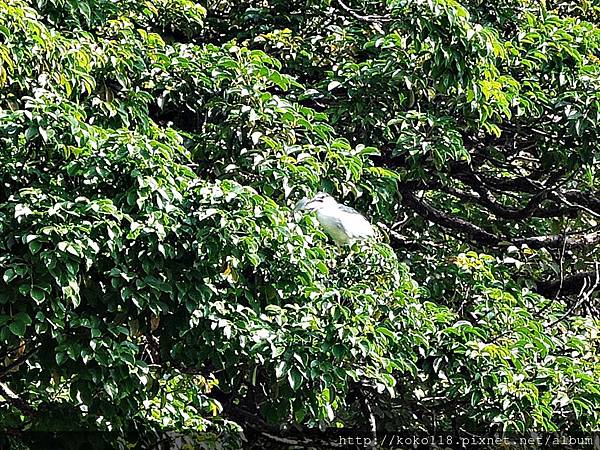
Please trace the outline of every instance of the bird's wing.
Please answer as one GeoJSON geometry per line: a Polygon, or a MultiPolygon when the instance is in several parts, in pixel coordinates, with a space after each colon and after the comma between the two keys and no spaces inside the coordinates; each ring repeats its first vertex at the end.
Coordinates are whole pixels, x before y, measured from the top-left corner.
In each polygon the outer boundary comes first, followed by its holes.
{"type": "Polygon", "coordinates": [[[333,232],[341,232],[345,233],[346,231],[345,229],[343,220],[339,217],[328,216],[324,218],[323,217],[322,221],[326,228],[328,228],[333,232]]]}
{"type": "Polygon", "coordinates": [[[365,217],[358,213],[354,212],[347,216],[347,219],[343,222],[345,231],[349,238],[353,239],[358,238],[362,238],[375,235],[374,230],[371,224],[365,217]]]}
{"type": "Polygon", "coordinates": [[[343,218],[331,215],[318,214],[318,219],[321,225],[330,237],[334,239],[338,245],[344,244],[348,239],[348,235],[347,231],[344,226],[343,218]]]}
{"type": "Polygon", "coordinates": [[[339,204],[338,207],[341,211],[353,214],[360,214],[358,211],[351,207],[341,204],[339,204]]]}

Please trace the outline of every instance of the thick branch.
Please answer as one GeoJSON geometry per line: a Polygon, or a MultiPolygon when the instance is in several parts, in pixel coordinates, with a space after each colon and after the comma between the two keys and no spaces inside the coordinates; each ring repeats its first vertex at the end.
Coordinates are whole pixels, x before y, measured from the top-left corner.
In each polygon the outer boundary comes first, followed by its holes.
{"type": "Polygon", "coordinates": [[[452,231],[466,235],[472,240],[480,244],[494,246],[498,244],[502,241],[496,236],[465,220],[445,213],[420,200],[410,191],[407,191],[402,193],[403,199],[403,203],[421,216],[439,225],[452,231]]]}
{"type": "Polygon", "coordinates": [[[400,192],[424,190],[439,190],[471,203],[481,206],[491,212],[498,217],[511,220],[521,220],[530,217],[548,218],[559,217],[571,217],[581,209],[574,205],[564,207],[558,206],[548,206],[544,207],[541,205],[552,193],[541,189],[529,199],[528,203],[523,208],[517,208],[504,205],[498,202],[490,192],[486,190],[482,181],[478,181],[475,174],[469,174],[463,173],[456,178],[471,188],[475,193],[468,192],[451,186],[447,186],[437,181],[426,182],[420,181],[412,181],[400,183],[399,188],[400,192]]]}
{"type": "Polygon", "coordinates": [[[343,443],[321,438],[305,436],[298,437],[282,436],[272,433],[262,431],[260,435],[272,441],[289,446],[294,446],[297,448],[305,448],[309,447],[316,448],[340,448],[344,447],[343,443]]]}
{"type": "Polygon", "coordinates": [[[564,244],[566,248],[588,247],[597,245],[600,241],[600,231],[594,231],[596,232],[574,234],[566,237],[565,239],[562,234],[552,235],[536,236],[521,238],[515,238],[511,240],[516,244],[526,244],[532,248],[561,248],[564,244]]]}
{"type": "Polygon", "coordinates": [[[29,417],[34,416],[36,413],[34,409],[26,402],[20,398],[5,384],[0,382],[0,393],[8,402],[19,410],[25,415],[29,417]]]}
{"type": "Polygon", "coordinates": [[[395,231],[389,226],[382,222],[377,222],[378,227],[386,234],[389,240],[391,246],[395,249],[399,249],[400,248],[410,250],[419,250],[422,246],[420,242],[416,242],[405,237],[395,231]]]}
{"type": "Polygon", "coordinates": [[[484,189],[477,188],[477,195],[452,187],[447,186],[440,189],[456,197],[471,203],[479,205],[501,218],[512,220],[521,220],[530,217],[538,217],[542,218],[559,217],[573,215],[578,209],[574,207],[542,207],[541,204],[547,195],[543,191],[538,195],[532,196],[526,205],[521,208],[517,208],[509,207],[497,202],[489,192],[484,189]]]}
{"type": "Polygon", "coordinates": [[[581,191],[574,190],[570,190],[563,193],[563,194],[568,201],[584,206],[595,212],[600,214],[600,199],[594,196],[589,193],[585,193],[581,191]]]}
{"type": "Polygon", "coordinates": [[[242,408],[236,407],[232,405],[228,405],[226,415],[244,428],[244,433],[250,443],[257,444],[262,444],[262,448],[267,448],[266,443],[270,449],[273,443],[302,448],[314,447],[315,448],[328,448],[343,447],[340,443],[329,439],[324,434],[314,430],[282,430],[278,427],[270,425],[260,418],[258,414],[253,413],[246,411],[242,408]]]}
{"type": "Polygon", "coordinates": [[[524,237],[513,237],[497,236],[481,228],[474,224],[463,219],[446,213],[437,209],[425,202],[418,199],[410,190],[403,193],[403,203],[421,216],[447,229],[466,236],[471,240],[481,245],[496,246],[503,242],[509,242],[518,245],[525,244],[532,248],[560,248],[564,245],[567,248],[593,246],[600,243],[600,231],[575,234],[565,237],[561,234],[524,237]]]}
{"type": "MultiPolygon", "coordinates": [[[[533,195],[532,200],[536,198],[541,201],[548,197],[561,201],[562,197],[570,203],[575,204],[588,209],[600,215],[600,199],[590,193],[572,189],[564,192],[557,191],[553,191],[540,183],[527,177],[505,178],[486,177],[476,174],[467,166],[463,164],[455,164],[452,168],[452,176],[469,186],[478,192],[485,191],[487,187],[503,193],[527,193],[533,195]],[[537,197],[544,193],[543,197],[537,197]]],[[[542,217],[556,217],[552,210],[545,211],[543,211],[541,215],[536,212],[535,216],[542,217]]],[[[574,208],[571,207],[562,209],[564,213],[572,213],[574,208]]],[[[562,173],[556,171],[555,178],[559,177],[562,173]]],[[[500,212],[499,217],[511,218],[504,216],[500,212]]],[[[557,181],[557,179],[553,179],[550,184],[557,181]]]]}
{"type": "Polygon", "coordinates": [[[537,194],[544,187],[539,183],[535,182],[527,177],[522,176],[514,178],[501,178],[477,176],[466,164],[453,164],[451,167],[451,176],[460,180],[471,187],[485,185],[500,191],[509,192],[537,194]]]}
{"type": "Polygon", "coordinates": [[[566,296],[578,294],[586,286],[593,286],[597,281],[596,272],[592,271],[587,272],[583,272],[572,275],[562,280],[562,287],[561,284],[561,280],[554,280],[538,283],[537,286],[536,292],[548,298],[555,298],[558,294],[566,296]]]}

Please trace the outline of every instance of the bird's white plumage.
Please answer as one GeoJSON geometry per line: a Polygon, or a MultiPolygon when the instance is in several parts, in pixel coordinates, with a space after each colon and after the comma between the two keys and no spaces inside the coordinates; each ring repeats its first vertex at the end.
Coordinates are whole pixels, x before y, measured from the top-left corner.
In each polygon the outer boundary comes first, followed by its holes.
{"type": "Polygon", "coordinates": [[[316,215],[317,219],[325,231],[334,241],[338,246],[350,244],[357,240],[362,240],[374,236],[375,232],[372,226],[367,219],[355,210],[339,203],[332,197],[327,194],[319,193],[312,200],[308,201],[302,202],[300,208],[303,209],[316,211],[316,215]]]}

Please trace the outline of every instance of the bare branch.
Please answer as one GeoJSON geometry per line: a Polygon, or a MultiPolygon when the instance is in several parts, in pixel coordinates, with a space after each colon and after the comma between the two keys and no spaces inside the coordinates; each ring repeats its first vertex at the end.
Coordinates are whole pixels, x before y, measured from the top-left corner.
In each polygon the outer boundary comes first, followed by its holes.
{"type": "MultiPolygon", "coordinates": [[[[551,235],[535,236],[520,238],[506,239],[518,244],[526,244],[532,248],[561,248],[563,244],[563,234],[558,234],[556,235],[551,235]]],[[[564,240],[564,244],[566,248],[589,247],[597,245],[600,241],[600,231],[594,231],[596,232],[584,233],[579,233],[571,235],[564,240]]]]}
{"type": "Polygon", "coordinates": [[[404,204],[412,209],[418,214],[427,219],[439,225],[467,236],[472,240],[480,244],[493,246],[497,245],[501,242],[500,238],[465,220],[445,213],[420,200],[410,191],[407,191],[402,193],[404,204]]]}
{"type": "Polygon", "coordinates": [[[574,295],[581,291],[587,285],[592,285],[596,283],[596,271],[580,272],[562,279],[562,288],[561,285],[561,280],[551,280],[544,282],[538,283],[536,292],[548,298],[554,298],[560,295],[565,296],[574,295]]]}
{"type": "Polygon", "coordinates": [[[279,443],[293,446],[297,446],[301,448],[311,447],[320,448],[340,448],[344,446],[342,443],[333,441],[327,441],[323,439],[319,439],[307,437],[297,438],[281,436],[277,435],[273,433],[269,433],[262,431],[261,435],[270,440],[279,443]]]}
{"type": "Polygon", "coordinates": [[[600,199],[596,197],[589,192],[584,192],[576,190],[569,190],[564,193],[565,198],[571,202],[584,206],[597,213],[600,213],[600,199]]]}
{"type": "Polygon", "coordinates": [[[572,215],[579,209],[573,205],[566,207],[542,207],[541,204],[549,194],[541,192],[531,197],[526,205],[522,208],[518,208],[508,207],[497,202],[489,191],[480,188],[476,189],[477,195],[449,186],[440,187],[440,189],[456,197],[471,203],[480,205],[499,217],[512,220],[521,220],[530,217],[540,217],[544,218],[555,217],[560,217],[572,215]]]}
{"type": "Polygon", "coordinates": [[[15,407],[27,416],[30,417],[35,415],[36,411],[26,402],[20,398],[4,383],[0,382],[0,392],[7,401],[9,403],[15,407]]]}
{"type": "Polygon", "coordinates": [[[403,193],[403,203],[421,216],[443,227],[466,236],[472,241],[481,245],[498,246],[502,243],[512,243],[516,245],[520,245],[525,244],[531,248],[560,248],[564,245],[567,248],[584,247],[593,246],[600,243],[600,231],[596,231],[588,233],[579,233],[571,235],[564,240],[562,234],[554,235],[547,235],[523,237],[516,237],[498,236],[491,233],[478,226],[459,217],[453,216],[435,208],[424,201],[420,200],[409,190],[403,193]]]}
{"type": "Polygon", "coordinates": [[[361,399],[362,406],[366,415],[368,419],[371,435],[373,442],[377,442],[377,427],[376,418],[371,407],[367,394],[360,389],[358,389],[358,393],[361,399]]]}
{"type": "Polygon", "coordinates": [[[421,242],[416,242],[407,238],[394,230],[389,226],[382,222],[377,222],[377,226],[386,234],[389,240],[391,246],[395,249],[401,248],[406,249],[418,250],[422,247],[421,242]]]}

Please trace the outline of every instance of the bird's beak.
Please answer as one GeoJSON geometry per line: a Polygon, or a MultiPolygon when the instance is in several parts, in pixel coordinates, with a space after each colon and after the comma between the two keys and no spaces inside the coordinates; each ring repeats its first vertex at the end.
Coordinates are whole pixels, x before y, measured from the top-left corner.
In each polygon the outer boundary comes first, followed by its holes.
{"type": "Polygon", "coordinates": [[[317,210],[319,206],[320,202],[315,202],[314,200],[310,200],[302,201],[301,199],[301,206],[297,209],[294,210],[297,211],[304,211],[313,212],[317,210]]]}
{"type": "Polygon", "coordinates": [[[309,202],[308,198],[304,197],[298,201],[295,205],[294,210],[294,212],[299,212],[297,211],[305,210],[307,205],[309,202]]]}

